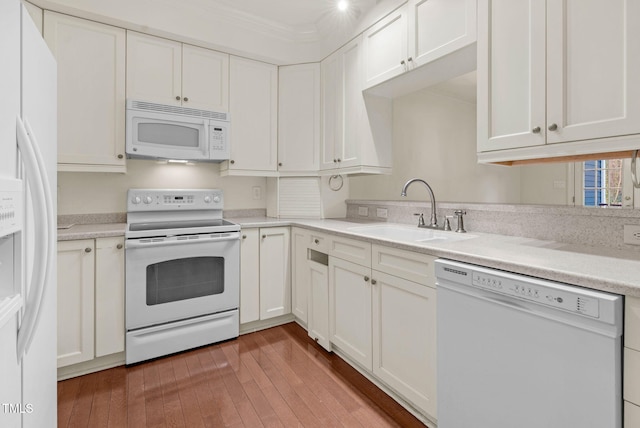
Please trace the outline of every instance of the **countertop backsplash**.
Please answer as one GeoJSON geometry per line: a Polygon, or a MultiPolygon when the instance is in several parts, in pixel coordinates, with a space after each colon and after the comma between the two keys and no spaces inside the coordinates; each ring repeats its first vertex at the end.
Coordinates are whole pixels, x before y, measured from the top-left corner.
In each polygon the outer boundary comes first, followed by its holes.
{"type": "MultiPolygon", "coordinates": [[[[445,216],[453,216],[454,211],[460,209],[465,210],[464,225],[468,232],[480,232],[591,246],[603,246],[618,249],[640,252],[640,246],[624,244],[623,239],[624,225],[640,225],[640,210],[622,209],[535,205],[520,205],[437,202],[438,225],[443,225],[445,216]]],[[[347,200],[347,218],[417,225],[417,219],[414,213],[424,213],[425,220],[428,221],[431,206],[430,202],[400,201],[347,200]],[[387,219],[377,216],[379,208],[386,209],[387,219]],[[359,215],[359,207],[367,207],[367,216],[359,215]]],[[[451,228],[456,229],[456,216],[451,221],[451,228]]]]}

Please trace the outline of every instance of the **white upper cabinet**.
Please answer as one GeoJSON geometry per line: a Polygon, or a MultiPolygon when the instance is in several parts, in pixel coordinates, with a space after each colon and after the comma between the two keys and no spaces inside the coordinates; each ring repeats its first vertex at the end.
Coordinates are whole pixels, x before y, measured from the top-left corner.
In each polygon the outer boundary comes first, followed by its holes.
{"type": "Polygon", "coordinates": [[[126,40],[125,30],[107,25],[46,11],[44,17],[44,39],[56,58],[58,65],[58,169],[63,171],[125,172],[125,74],[126,40]]]}
{"type": "Polygon", "coordinates": [[[222,163],[221,172],[225,175],[247,175],[270,176],[277,175],[277,151],[278,71],[277,66],[265,63],[237,57],[231,57],[230,64],[230,82],[231,156],[230,160],[222,163]]]}
{"type": "Polygon", "coordinates": [[[479,0],[478,79],[478,144],[479,160],[486,162],[503,162],[552,157],[620,151],[636,148],[632,135],[640,133],[640,55],[640,21],[640,3],[632,0],[617,0],[606,2],[570,0],[549,0],[545,2],[534,0],[479,0]]]}
{"type": "Polygon", "coordinates": [[[407,4],[396,10],[375,24],[364,33],[364,70],[365,76],[364,89],[369,88],[472,44],[476,41],[476,0],[410,0],[407,4]]]}
{"type": "Polygon", "coordinates": [[[368,98],[366,106],[363,92],[362,47],[362,37],[358,37],[321,62],[322,88],[322,127],[323,133],[320,162],[320,169],[326,174],[339,173],[343,174],[356,173],[390,173],[392,164],[392,152],[390,135],[392,111],[391,101],[374,97],[368,98]],[[370,115],[375,115],[377,122],[370,122],[370,115]]]}
{"type": "Polygon", "coordinates": [[[280,173],[307,174],[316,174],[319,168],[320,140],[320,63],[279,67],[278,152],[278,169],[280,173]]]}
{"type": "Polygon", "coordinates": [[[229,55],[211,50],[197,47],[170,40],[128,31],[127,36],[127,98],[172,105],[224,112],[229,111],[229,55]]]}

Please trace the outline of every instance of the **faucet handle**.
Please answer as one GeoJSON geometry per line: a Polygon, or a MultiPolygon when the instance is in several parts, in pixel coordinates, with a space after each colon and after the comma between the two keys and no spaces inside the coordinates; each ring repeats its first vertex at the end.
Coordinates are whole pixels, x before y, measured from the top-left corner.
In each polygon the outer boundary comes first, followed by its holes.
{"type": "Polygon", "coordinates": [[[466,210],[455,210],[454,213],[457,217],[458,223],[457,228],[455,232],[462,233],[466,233],[466,230],[464,229],[463,216],[467,214],[466,210]]]}
{"type": "Polygon", "coordinates": [[[418,216],[418,227],[425,226],[424,215],[423,213],[414,213],[414,216],[418,216]]]}
{"type": "Polygon", "coordinates": [[[453,216],[445,216],[444,225],[443,231],[450,231],[452,230],[450,224],[450,220],[451,218],[452,220],[453,216]]]}

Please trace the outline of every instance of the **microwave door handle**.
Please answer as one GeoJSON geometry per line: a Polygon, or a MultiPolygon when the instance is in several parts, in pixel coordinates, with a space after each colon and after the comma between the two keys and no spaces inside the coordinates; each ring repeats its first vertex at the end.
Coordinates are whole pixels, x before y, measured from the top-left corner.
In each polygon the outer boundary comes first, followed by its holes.
{"type": "Polygon", "coordinates": [[[210,121],[208,120],[204,120],[204,139],[205,143],[203,149],[203,154],[205,158],[209,158],[211,154],[210,153],[210,121]]]}
{"type": "Polygon", "coordinates": [[[35,139],[35,134],[25,119],[25,125],[18,117],[17,124],[17,135],[18,145],[22,154],[28,181],[30,185],[34,214],[35,242],[41,245],[35,245],[33,270],[24,314],[18,334],[18,356],[20,360],[29,347],[40,319],[42,299],[45,291],[47,279],[52,271],[55,245],[52,235],[53,225],[53,202],[48,179],[43,159],[35,139]]]}

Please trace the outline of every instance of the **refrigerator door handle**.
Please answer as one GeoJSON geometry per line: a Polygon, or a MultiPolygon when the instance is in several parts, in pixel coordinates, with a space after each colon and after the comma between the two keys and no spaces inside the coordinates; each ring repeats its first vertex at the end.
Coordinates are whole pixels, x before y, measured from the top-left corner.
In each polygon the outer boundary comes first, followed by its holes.
{"type": "Polygon", "coordinates": [[[55,244],[51,235],[54,225],[52,197],[43,159],[38,147],[34,133],[26,119],[24,125],[18,117],[17,122],[17,140],[25,166],[27,182],[30,183],[32,200],[34,210],[35,236],[35,242],[41,245],[35,245],[34,262],[30,288],[26,300],[25,310],[18,334],[17,350],[19,360],[26,353],[30,345],[40,317],[41,307],[47,279],[52,269],[53,253],[55,244]]]}

